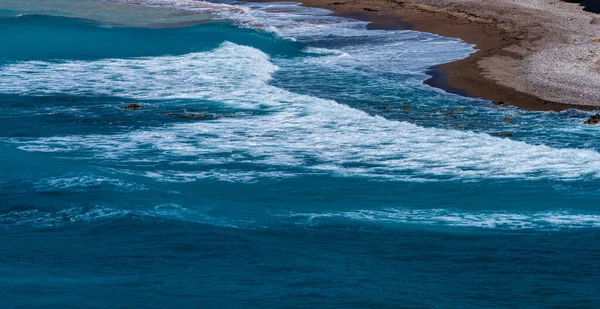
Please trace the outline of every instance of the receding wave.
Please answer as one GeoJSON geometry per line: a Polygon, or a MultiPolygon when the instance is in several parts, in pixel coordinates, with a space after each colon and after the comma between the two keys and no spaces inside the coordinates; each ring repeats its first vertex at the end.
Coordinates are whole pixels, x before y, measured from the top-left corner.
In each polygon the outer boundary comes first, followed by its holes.
{"type": "MultiPolygon", "coordinates": [[[[217,169],[207,171],[189,172],[171,170],[149,171],[133,173],[132,174],[150,178],[162,182],[171,182],[176,183],[195,182],[201,180],[216,180],[224,182],[245,183],[252,183],[267,179],[282,179],[294,177],[296,175],[292,173],[279,171],[268,172],[254,171],[248,171],[217,169]]],[[[125,173],[132,173],[126,171],[125,173]]]]}
{"type": "MultiPolygon", "coordinates": [[[[221,218],[209,216],[197,211],[193,211],[176,204],[160,204],[151,209],[124,209],[99,206],[81,207],[76,207],[60,209],[38,209],[18,210],[10,211],[6,213],[0,214],[0,227],[5,227],[26,226],[40,228],[49,228],[58,227],[76,224],[84,224],[102,220],[116,220],[127,217],[169,219],[167,220],[185,221],[227,227],[236,228],[235,221],[228,218],[221,218]]],[[[249,225],[245,228],[251,228],[249,225]]]]}
{"type": "Polygon", "coordinates": [[[55,211],[34,209],[8,212],[0,215],[0,224],[6,226],[30,225],[36,227],[53,227],[80,222],[86,222],[101,219],[120,217],[127,215],[128,211],[99,207],[90,208],[86,207],[79,207],[77,208],[63,209],[55,211]]]}
{"type": "Polygon", "coordinates": [[[401,209],[363,210],[339,212],[273,214],[272,216],[251,221],[241,218],[229,217],[225,218],[207,215],[200,210],[188,209],[176,204],[160,204],[151,209],[118,209],[98,206],[90,207],[77,207],[54,210],[46,210],[36,209],[11,211],[0,215],[0,226],[11,227],[24,225],[40,228],[58,227],[72,224],[87,223],[100,220],[114,220],[130,216],[192,222],[224,227],[252,229],[261,228],[275,228],[288,226],[289,224],[318,226],[323,225],[334,225],[347,226],[349,222],[355,221],[365,223],[399,226],[403,224],[424,226],[455,227],[500,230],[548,230],[600,228],[600,213],[575,213],[567,211],[513,212],[492,211],[488,212],[464,211],[448,209],[401,209]]]}
{"type": "Polygon", "coordinates": [[[508,212],[466,212],[448,209],[387,209],[383,210],[363,210],[343,212],[319,213],[308,214],[304,213],[295,213],[286,215],[287,217],[302,221],[308,224],[317,224],[334,219],[346,219],[360,221],[366,221],[374,223],[407,224],[441,226],[482,228],[489,229],[524,230],[530,229],[541,230],[595,228],[600,227],[600,214],[578,214],[565,211],[529,212],[514,213],[508,212]]]}
{"type": "Polygon", "coordinates": [[[238,13],[247,13],[249,9],[239,6],[194,0],[108,0],[112,2],[143,5],[147,6],[164,7],[186,10],[200,11],[204,13],[220,13],[227,11],[238,13]]]}
{"type": "Polygon", "coordinates": [[[45,178],[40,180],[35,183],[35,188],[40,191],[63,190],[78,190],[87,189],[93,187],[105,187],[127,192],[132,191],[148,190],[144,186],[134,183],[129,183],[124,180],[91,174],[82,174],[80,175],[76,175],[55,177],[45,178]]]}

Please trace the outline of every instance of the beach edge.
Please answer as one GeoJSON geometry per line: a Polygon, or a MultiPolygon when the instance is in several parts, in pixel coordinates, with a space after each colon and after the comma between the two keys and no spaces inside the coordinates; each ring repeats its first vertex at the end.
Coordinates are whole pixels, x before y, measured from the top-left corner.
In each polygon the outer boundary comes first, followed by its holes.
{"type": "MultiPolygon", "coordinates": [[[[500,21],[491,21],[452,7],[440,7],[415,1],[383,0],[357,0],[349,2],[342,0],[302,0],[298,2],[306,6],[328,9],[333,11],[332,15],[347,17],[369,22],[369,28],[389,30],[412,30],[431,33],[447,37],[458,38],[467,43],[475,45],[476,51],[465,58],[433,67],[425,72],[430,76],[424,84],[455,94],[492,101],[498,105],[509,105],[528,110],[547,111],[561,111],[569,109],[576,109],[589,111],[600,109],[600,104],[564,102],[543,98],[533,91],[523,91],[524,86],[510,88],[510,84],[519,85],[524,83],[520,74],[514,72],[525,58],[541,47],[517,52],[509,50],[515,46],[533,46],[544,40],[539,31],[532,31],[531,33],[511,32],[499,25],[500,21]],[[489,59],[496,59],[492,67],[482,67],[481,62],[489,59]]],[[[247,2],[275,2],[270,0],[251,0],[247,2]]]]}

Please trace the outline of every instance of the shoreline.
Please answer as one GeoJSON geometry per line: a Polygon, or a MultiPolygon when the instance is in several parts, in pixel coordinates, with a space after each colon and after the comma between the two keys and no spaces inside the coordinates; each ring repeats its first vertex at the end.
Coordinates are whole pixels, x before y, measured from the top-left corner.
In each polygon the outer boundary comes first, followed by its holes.
{"type": "MultiPolygon", "coordinates": [[[[332,15],[347,17],[370,22],[369,29],[395,30],[412,30],[437,34],[442,36],[458,38],[467,43],[475,45],[477,51],[463,59],[430,68],[426,73],[432,76],[423,83],[451,93],[493,101],[496,105],[508,105],[530,110],[547,111],[560,111],[568,109],[577,109],[590,111],[600,109],[600,100],[587,99],[575,92],[572,101],[566,102],[553,98],[549,90],[547,95],[543,93],[549,85],[529,84],[522,71],[523,63],[531,56],[545,47],[540,42],[553,41],[559,36],[554,33],[544,35],[545,27],[537,27],[530,31],[522,25],[515,25],[513,20],[505,20],[495,12],[489,16],[487,10],[477,14],[471,13],[469,7],[447,5],[443,8],[433,5],[422,3],[469,2],[462,0],[316,0],[301,0],[303,5],[328,9],[333,11],[332,15]]],[[[569,88],[564,91],[549,89],[567,95],[569,88]]],[[[476,11],[486,4],[482,4],[470,9],[476,11]]],[[[535,15],[529,22],[537,23],[535,15]]],[[[271,2],[268,0],[252,0],[258,2],[271,2]]]]}

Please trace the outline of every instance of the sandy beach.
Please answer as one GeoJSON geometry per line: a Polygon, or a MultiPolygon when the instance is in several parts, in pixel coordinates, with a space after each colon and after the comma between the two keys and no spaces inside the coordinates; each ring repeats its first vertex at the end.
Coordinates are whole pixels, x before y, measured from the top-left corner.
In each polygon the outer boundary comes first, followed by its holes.
{"type": "Polygon", "coordinates": [[[499,104],[505,104],[533,110],[562,110],[570,108],[593,110],[600,106],[600,54],[600,15],[584,11],[583,6],[558,0],[545,1],[537,0],[486,0],[480,1],[462,0],[303,0],[304,5],[331,9],[338,15],[350,16],[372,22],[372,28],[409,29],[434,33],[449,37],[456,37],[475,45],[478,51],[466,59],[441,65],[431,71],[433,77],[426,83],[452,92],[491,100],[499,104]]]}

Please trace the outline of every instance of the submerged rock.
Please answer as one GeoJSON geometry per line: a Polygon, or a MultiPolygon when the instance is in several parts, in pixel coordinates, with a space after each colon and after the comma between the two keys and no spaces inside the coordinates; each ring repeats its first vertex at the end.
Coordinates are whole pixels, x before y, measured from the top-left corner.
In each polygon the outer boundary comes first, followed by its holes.
{"type": "Polygon", "coordinates": [[[512,123],[514,121],[509,117],[505,117],[503,120],[503,121],[508,123],[512,123]]]}
{"type": "Polygon", "coordinates": [[[180,115],[181,118],[185,118],[200,119],[206,118],[207,117],[203,114],[191,114],[185,113],[180,115]]]}
{"type": "Polygon", "coordinates": [[[455,111],[440,111],[441,114],[443,114],[445,118],[450,119],[456,118],[456,116],[454,112],[455,111]]]}
{"type": "Polygon", "coordinates": [[[588,120],[584,122],[584,124],[595,125],[597,125],[600,121],[600,114],[596,114],[596,115],[591,116],[588,120]]]}
{"type": "Polygon", "coordinates": [[[200,119],[211,120],[225,118],[229,118],[229,116],[225,115],[211,115],[188,113],[183,113],[166,112],[164,115],[177,117],[189,119],[200,119]]]}
{"type": "Polygon", "coordinates": [[[137,110],[142,108],[142,106],[136,103],[132,103],[134,104],[125,105],[127,106],[122,106],[123,109],[130,109],[137,110]]]}
{"type": "Polygon", "coordinates": [[[411,110],[411,106],[407,105],[404,105],[403,108],[406,112],[407,111],[411,110]]]}
{"type": "Polygon", "coordinates": [[[514,133],[512,132],[502,132],[494,134],[493,135],[501,137],[510,137],[514,135],[514,133]]]}

